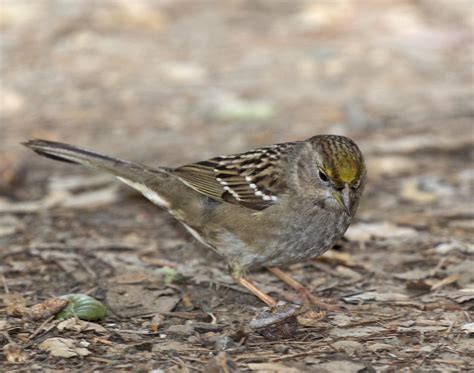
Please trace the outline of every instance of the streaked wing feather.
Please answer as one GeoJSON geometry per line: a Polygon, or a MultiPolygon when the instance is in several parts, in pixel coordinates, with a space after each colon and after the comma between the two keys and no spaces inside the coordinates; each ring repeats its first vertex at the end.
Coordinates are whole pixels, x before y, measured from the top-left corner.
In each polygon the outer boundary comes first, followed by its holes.
{"type": "Polygon", "coordinates": [[[208,160],[182,166],[173,171],[184,182],[192,188],[201,193],[214,199],[240,205],[244,207],[256,210],[261,210],[276,202],[279,196],[285,190],[286,184],[281,165],[285,161],[289,150],[297,143],[283,143],[257,149],[240,154],[216,157],[208,160]]]}
{"type": "Polygon", "coordinates": [[[215,175],[213,168],[196,163],[194,164],[186,165],[174,170],[174,173],[178,175],[185,183],[197,191],[210,197],[221,201],[223,191],[221,185],[216,182],[215,175]]]}

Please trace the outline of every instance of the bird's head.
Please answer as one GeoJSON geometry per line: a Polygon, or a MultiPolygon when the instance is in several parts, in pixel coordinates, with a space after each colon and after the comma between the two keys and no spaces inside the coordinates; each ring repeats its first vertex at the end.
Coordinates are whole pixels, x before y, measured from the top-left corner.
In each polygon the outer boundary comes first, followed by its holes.
{"type": "Polygon", "coordinates": [[[318,201],[324,201],[325,206],[344,210],[347,214],[352,216],[355,212],[366,181],[366,169],[364,160],[361,152],[355,143],[347,137],[334,135],[318,135],[307,140],[306,146],[303,150],[298,161],[298,170],[301,187],[313,186],[311,189],[318,201]]]}

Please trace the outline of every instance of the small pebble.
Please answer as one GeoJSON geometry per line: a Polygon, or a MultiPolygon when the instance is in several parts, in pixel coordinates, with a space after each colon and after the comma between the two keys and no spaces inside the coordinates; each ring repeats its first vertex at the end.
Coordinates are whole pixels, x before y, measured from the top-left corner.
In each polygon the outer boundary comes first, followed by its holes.
{"type": "Polygon", "coordinates": [[[289,346],[282,344],[277,344],[273,346],[273,350],[277,353],[283,354],[287,354],[289,351],[289,346]]]}
{"type": "Polygon", "coordinates": [[[193,326],[195,331],[200,332],[198,333],[217,332],[222,331],[222,327],[216,324],[206,323],[194,323],[193,326]]]}
{"type": "Polygon", "coordinates": [[[188,336],[187,341],[192,344],[197,344],[201,342],[201,339],[197,336],[193,335],[189,337],[188,336]]]}
{"type": "Polygon", "coordinates": [[[360,342],[348,340],[340,340],[342,341],[337,341],[332,344],[333,347],[339,351],[342,351],[351,356],[355,354],[364,350],[364,347],[360,342]]]}
{"type": "Polygon", "coordinates": [[[216,350],[220,351],[224,351],[225,350],[236,346],[236,344],[234,340],[230,337],[226,335],[221,335],[223,336],[218,337],[215,342],[215,346],[216,350]]]}
{"type": "Polygon", "coordinates": [[[168,334],[185,337],[191,336],[194,332],[194,329],[192,325],[172,325],[165,330],[168,334]]]}

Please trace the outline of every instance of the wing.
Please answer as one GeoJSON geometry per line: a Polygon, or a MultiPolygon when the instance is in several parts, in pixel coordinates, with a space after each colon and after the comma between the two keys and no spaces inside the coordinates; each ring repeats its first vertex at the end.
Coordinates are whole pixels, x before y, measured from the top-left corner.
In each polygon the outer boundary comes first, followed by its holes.
{"type": "Polygon", "coordinates": [[[195,190],[214,199],[231,203],[255,210],[260,210],[264,209],[277,201],[279,196],[284,193],[286,186],[286,177],[283,166],[292,150],[297,143],[278,144],[265,147],[239,154],[217,157],[204,161],[182,166],[172,171],[186,184],[195,190]]]}

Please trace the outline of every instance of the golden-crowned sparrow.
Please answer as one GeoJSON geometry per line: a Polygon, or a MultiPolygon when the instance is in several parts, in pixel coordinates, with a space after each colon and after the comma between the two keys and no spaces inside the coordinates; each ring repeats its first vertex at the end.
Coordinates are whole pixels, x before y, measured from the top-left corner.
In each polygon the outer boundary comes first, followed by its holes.
{"type": "Polygon", "coordinates": [[[302,261],[321,255],[333,245],[346,231],[356,211],[366,180],[366,170],[363,157],[357,145],[347,137],[332,135],[318,135],[304,141],[290,142],[267,146],[239,154],[221,156],[176,168],[151,167],[115,158],[67,144],[42,140],[34,140],[23,143],[41,155],[63,161],[83,164],[112,174],[125,183],[136,189],[154,203],[168,210],[195,238],[226,258],[232,278],[245,287],[271,307],[277,303],[244,276],[249,269],[266,266],[276,275],[296,289],[303,291],[303,286],[275,267],[302,261]]]}

